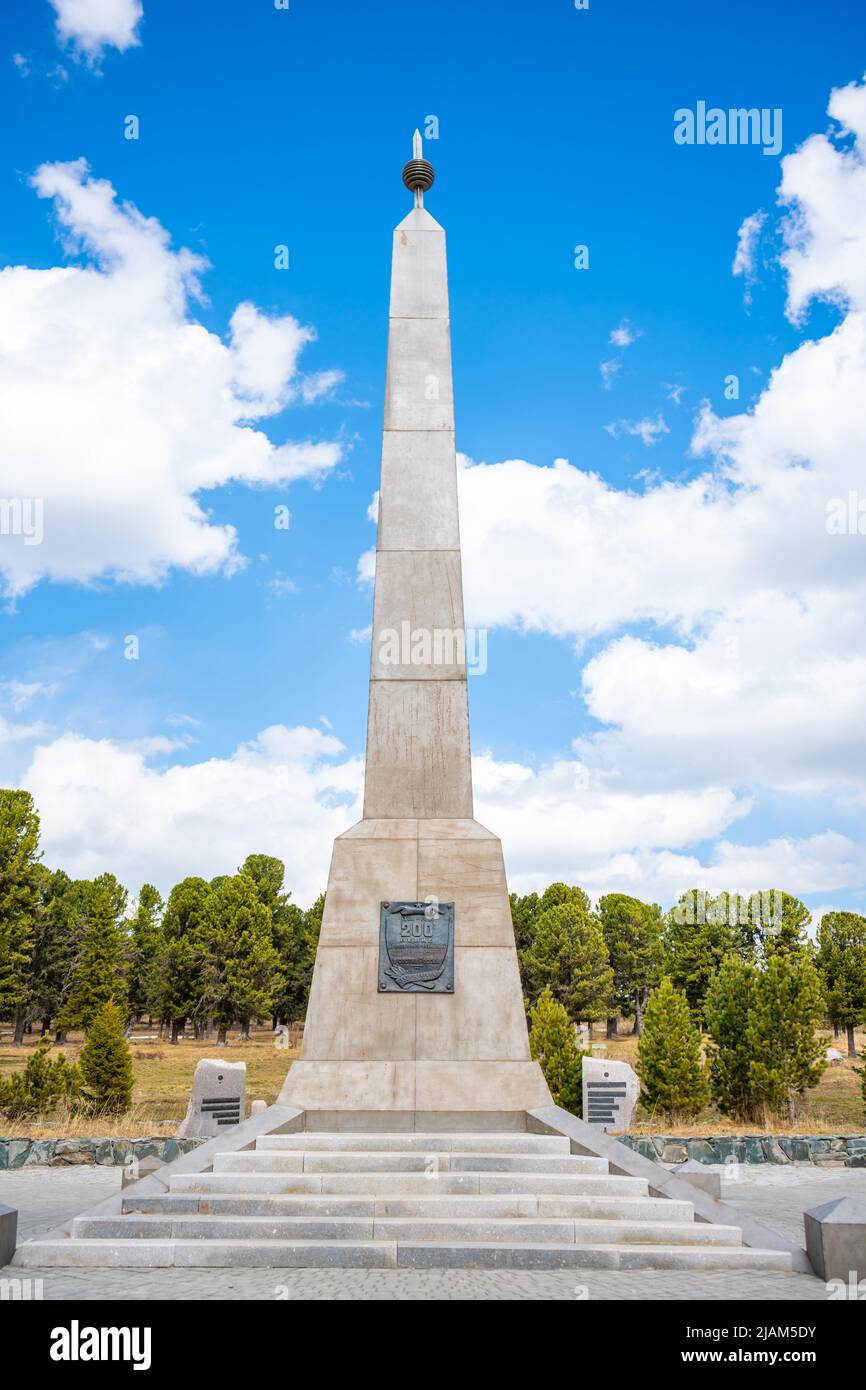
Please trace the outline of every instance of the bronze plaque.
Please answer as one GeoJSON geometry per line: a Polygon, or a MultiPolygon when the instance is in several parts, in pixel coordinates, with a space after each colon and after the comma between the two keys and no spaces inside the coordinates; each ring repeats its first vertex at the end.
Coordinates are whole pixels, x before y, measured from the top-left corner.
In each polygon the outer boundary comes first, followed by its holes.
{"type": "Polygon", "coordinates": [[[380,919],[379,992],[397,992],[454,993],[454,903],[389,901],[380,904],[380,919]]]}

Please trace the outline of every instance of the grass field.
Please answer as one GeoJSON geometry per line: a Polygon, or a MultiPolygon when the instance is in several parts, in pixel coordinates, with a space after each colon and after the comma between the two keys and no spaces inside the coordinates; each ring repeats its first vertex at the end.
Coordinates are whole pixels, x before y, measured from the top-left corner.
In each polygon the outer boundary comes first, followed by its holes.
{"type": "MultiPolygon", "coordinates": [[[[172,1135],[186,1110],[196,1064],[203,1057],[223,1058],[232,1062],[244,1061],[247,1066],[247,1102],[258,1099],[274,1103],[297,1050],[278,1050],[271,1029],[252,1030],[251,1042],[243,1043],[231,1033],[227,1047],[217,1050],[214,1041],[185,1039],[176,1045],[140,1039],[135,1035],[130,1040],[136,1077],[131,1111],[110,1120],[70,1116],[59,1124],[47,1120],[9,1122],[0,1115],[0,1135],[21,1137],[98,1136],[110,1133],[125,1137],[172,1135]]],[[[0,1074],[23,1068],[30,1050],[36,1046],[37,1036],[28,1037],[24,1048],[11,1047],[6,1039],[0,1040],[0,1074]]],[[[72,1033],[70,1043],[58,1050],[74,1061],[84,1038],[72,1033]]],[[[142,1027],[137,1034],[150,1034],[153,1030],[142,1027]]]]}
{"type": "MultiPolygon", "coordinates": [[[[72,1116],[62,1121],[10,1122],[0,1116],[0,1135],[20,1137],[101,1136],[108,1133],[129,1138],[172,1134],[185,1113],[196,1063],[203,1057],[221,1057],[228,1061],[247,1063],[247,1100],[262,1099],[271,1104],[277,1097],[289,1065],[298,1051],[277,1049],[270,1029],[253,1030],[251,1041],[243,1044],[234,1033],[225,1049],[216,1049],[214,1041],[185,1039],[176,1046],[143,1038],[151,1030],[141,1027],[131,1040],[135,1074],[134,1102],[130,1111],[109,1121],[72,1116]]],[[[765,1126],[734,1125],[710,1106],[686,1126],[673,1127],[639,1108],[630,1132],[634,1133],[715,1134],[784,1133],[845,1134],[866,1132],[859,1076],[854,1072],[855,1062],[847,1059],[827,1067],[818,1087],[809,1092],[792,1131],[778,1116],[769,1116],[765,1126]]],[[[594,1028],[592,1040],[607,1050],[595,1054],[635,1064],[637,1039],[627,1034],[607,1043],[602,1026],[594,1028]]],[[[35,1035],[27,1038],[25,1048],[13,1048],[7,1038],[0,1038],[0,1075],[23,1067],[29,1052],[39,1041],[35,1035]]],[[[73,1034],[70,1043],[62,1049],[70,1060],[76,1059],[82,1038],[73,1034]]],[[[857,1031],[858,1052],[866,1049],[866,1030],[857,1031]]],[[[845,1052],[844,1040],[835,1044],[831,1033],[827,1035],[827,1044],[845,1052]]]]}

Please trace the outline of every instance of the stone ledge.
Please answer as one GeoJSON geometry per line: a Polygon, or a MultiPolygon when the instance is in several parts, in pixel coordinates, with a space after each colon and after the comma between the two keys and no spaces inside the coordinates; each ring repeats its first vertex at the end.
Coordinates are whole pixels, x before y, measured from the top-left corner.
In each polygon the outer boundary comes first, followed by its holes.
{"type": "Polygon", "coordinates": [[[178,1138],[170,1137],[134,1138],[115,1137],[38,1139],[20,1138],[0,1138],[0,1170],[39,1166],[59,1167],[66,1166],[124,1166],[133,1158],[141,1160],[147,1157],[154,1157],[164,1162],[171,1162],[205,1142],[205,1138],[178,1138]]]}
{"type": "Polygon", "coordinates": [[[649,1160],[670,1164],[680,1164],[690,1160],[706,1164],[723,1164],[727,1162],[780,1165],[802,1163],[831,1168],[866,1168],[866,1136],[784,1135],[679,1137],[655,1135],[622,1135],[610,1136],[649,1160]]]}

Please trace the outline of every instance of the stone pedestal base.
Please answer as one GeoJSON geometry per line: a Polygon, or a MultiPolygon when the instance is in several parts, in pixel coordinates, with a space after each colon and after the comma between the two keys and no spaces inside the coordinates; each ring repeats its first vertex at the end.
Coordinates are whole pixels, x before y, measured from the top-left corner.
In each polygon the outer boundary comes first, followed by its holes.
{"type": "Polygon", "coordinates": [[[540,1067],[531,1061],[500,840],[473,820],[363,820],[335,842],[301,1057],[289,1071],[279,1102],[314,1112],[388,1112],[394,1114],[524,1111],[551,1102],[540,1067]],[[379,993],[378,982],[380,903],[393,900],[422,901],[454,902],[454,994],[379,993]]]}

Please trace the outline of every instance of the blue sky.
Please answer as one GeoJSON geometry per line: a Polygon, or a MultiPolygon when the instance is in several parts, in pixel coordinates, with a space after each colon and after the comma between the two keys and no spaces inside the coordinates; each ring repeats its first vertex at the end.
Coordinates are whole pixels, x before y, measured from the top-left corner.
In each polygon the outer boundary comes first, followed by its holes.
{"type": "MultiPolygon", "coordinates": [[[[352,638],[370,622],[371,588],[357,580],[358,559],[375,541],[367,511],[378,480],[391,229],[408,207],[399,176],[415,126],[438,117],[438,138],[425,147],[438,175],[427,205],[448,232],[458,449],[477,465],[462,492],[469,619],[490,627],[489,671],[470,688],[480,807],[503,837],[510,874],[519,888],[557,876],[667,900],[702,872],[709,886],[790,888],[817,906],[864,903],[862,748],[852,714],[860,695],[857,536],[815,546],[821,562],[798,564],[804,511],[760,542],[760,525],[723,501],[768,487],[763,462],[783,446],[751,420],[774,367],[858,312],[858,287],[834,264],[816,195],[810,266],[785,267],[779,160],[754,146],[684,147],[673,143],[674,111],[697,103],[783,110],[782,157],[831,128],[829,94],[861,81],[866,63],[866,11],[853,1],[650,6],[639,2],[441,4],[414,15],[402,5],[227,3],[192,6],[130,0],[128,39],[97,38],[105,0],[88,0],[89,34],[58,36],[68,0],[39,0],[1,17],[0,266],[93,268],[78,285],[95,317],[104,312],[93,276],[111,277],[125,253],[83,244],[85,175],[76,175],[64,242],[58,235],[59,175],[32,186],[36,169],[86,159],[91,174],[207,263],[171,331],[196,322],[225,345],[237,304],[316,329],[299,351],[287,408],[262,407],[253,425],[276,446],[310,441],[331,449],[329,465],[290,482],[223,474],[219,487],[179,489],[204,509],[203,528],[235,528],[234,567],[211,552],[196,566],[169,527],[160,545],[160,492],[199,417],[150,442],[149,421],[183,416],[186,389],[141,392],[135,351],[149,340],[148,306],[107,315],[128,369],[104,429],[88,442],[107,379],[85,348],[69,355],[46,307],[42,382],[28,387],[26,423],[37,421],[47,576],[10,586],[0,631],[5,726],[0,771],[40,795],[48,856],[82,873],[118,862],[130,880],[226,868],[260,845],[284,856],[300,898],[324,881],[330,840],[356,797],[366,717],[367,644],[352,638]],[[568,459],[575,536],[552,531],[547,579],[543,519],[532,526],[540,590],[511,594],[508,554],[523,544],[527,500],[545,495],[554,459],[568,459]],[[703,669],[671,673],[679,651],[697,655],[747,625],[743,651],[780,641],[780,660],[707,688],[703,669]],[[256,753],[255,787],[236,779],[238,750],[271,726],[319,730],[306,752],[256,753]],[[116,494],[118,535],[125,507],[142,509],[138,572],[125,576],[110,543],[116,494]],[[98,505],[84,530],[63,505],[79,458],[92,458],[98,505]],[[767,614],[776,601],[807,611],[826,634],[825,602],[838,618],[817,680],[814,633],[767,614]],[[780,747],[765,757],[763,714],[792,707],[792,771],[780,747]],[[738,583],[702,542],[702,525],[744,547],[738,583]],[[208,832],[207,766],[241,808],[208,832]],[[303,781],[293,819],[274,821],[267,777],[280,781],[303,781]],[[747,274],[731,274],[743,220],[764,211],[747,274]],[[139,795],[153,799],[135,854],[121,830],[139,795]],[[721,491],[689,519],[688,484],[713,472],[721,491]],[[666,567],[649,532],[684,504],[666,567]],[[189,842],[168,813],[175,785],[196,829],[189,842]],[[302,404],[298,384],[325,371],[341,375],[302,404]],[[703,402],[710,413],[705,452],[691,448],[703,402]],[[615,519],[629,499],[650,501],[621,528],[615,519]],[[672,729],[655,718],[672,679],[672,729]],[[589,245],[590,270],[574,269],[574,245],[589,245]],[[290,529],[274,530],[274,506],[290,507],[290,529]],[[275,245],[289,246],[290,270],[274,269],[275,245]],[[84,426],[76,406],[89,391],[96,404],[84,426]],[[122,656],[127,635],[139,637],[139,660],[122,656]],[[730,373],[740,377],[740,399],[724,399],[730,373]],[[130,113],[141,121],[138,140],[123,138],[130,113]],[[654,443],[626,431],[649,420],[654,443]],[[599,495],[583,495],[586,474],[599,478],[599,495]],[[509,497],[514,515],[485,520],[509,497]],[[525,460],[519,479],[499,466],[525,460]],[[741,744],[726,766],[725,739],[741,744]],[[790,300],[806,294],[799,323],[790,300]]],[[[14,395],[28,371],[14,330],[3,345],[14,395]]],[[[858,486],[857,449],[831,465],[837,490],[858,486]]],[[[829,205],[841,240],[862,201],[829,205]]],[[[810,407],[832,419],[839,404],[823,394],[810,407]]],[[[27,464],[13,436],[10,475],[27,464]]],[[[843,160],[855,123],[832,147],[843,160]]]]}

